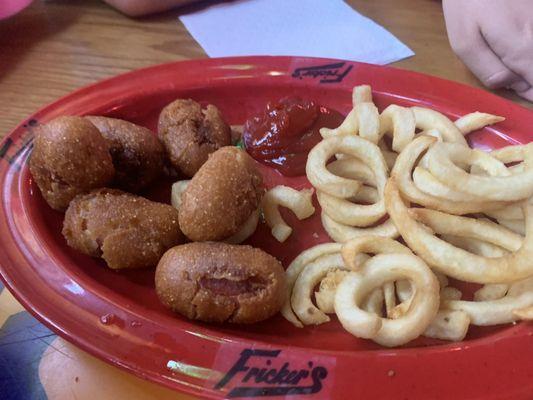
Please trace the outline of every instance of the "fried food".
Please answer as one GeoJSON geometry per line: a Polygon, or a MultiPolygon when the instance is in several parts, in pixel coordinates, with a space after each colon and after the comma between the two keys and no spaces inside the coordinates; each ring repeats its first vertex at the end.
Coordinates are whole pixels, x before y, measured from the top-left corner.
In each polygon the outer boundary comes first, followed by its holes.
{"type": "Polygon", "coordinates": [[[179,209],[181,205],[183,192],[185,191],[190,181],[191,180],[181,180],[174,183],[171,188],[171,202],[172,206],[178,210],[180,210],[179,209]]]}
{"type": "Polygon", "coordinates": [[[363,265],[358,261],[358,257],[361,253],[372,254],[389,254],[393,253],[402,254],[413,254],[409,248],[394,240],[386,237],[376,236],[369,236],[371,235],[350,240],[344,244],[341,249],[341,254],[346,266],[353,271],[359,270],[363,265]]]}
{"type": "Polygon", "coordinates": [[[383,192],[388,176],[388,168],[380,148],[371,142],[355,135],[334,135],[323,140],[313,148],[309,154],[306,169],[307,176],[312,185],[317,189],[317,196],[322,209],[322,223],[329,236],[337,242],[344,242],[359,236],[370,235],[377,235],[391,237],[398,237],[398,231],[392,222],[385,219],[387,215],[383,198],[383,192]],[[363,184],[375,185],[379,200],[372,204],[358,204],[353,202],[363,187],[363,184]],[[341,154],[348,157],[326,165],[334,154],[341,154]]]}
{"type": "Polygon", "coordinates": [[[262,204],[265,220],[271,229],[272,234],[279,242],[283,242],[292,234],[292,229],[282,218],[278,208],[280,206],[288,208],[293,212],[299,220],[305,219],[314,214],[315,210],[312,201],[313,189],[303,189],[299,191],[290,187],[279,185],[267,191],[263,198],[262,204]]]}
{"type": "Polygon", "coordinates": [[[239,244],[243,242],[247,239],[252,235],[253,235],[257,228],[259,222],[260,216],[260,210],[258,209],[253,212],[250,216],[241,226],[236,233],[229,237],[224,240],[225,243],[234,244],[239,244]]]}
{"type": "Polygon", "coordinates": [[[441,133],[445,142],[456,143],[467,147],[467,143],[460,129],[447,117],[438,111],[422,107],[411,107],[415,117],[416,127],[422,130],[436,129],[441,133]]]}
{"type": "Polygon", "coordinates": [[[392,150],[399,152],[413,140],[415,134],[416,124],[415,115],[411,109],[392,104],[387,107],[380,115],[380,137],[386,134],[392,137],[392,150]]]}
{"type": "Polygon", "coordinates": [[[370,235],[373,236],[379,236],[391,238],[396,238],[400,235],[396,226],[390,218],[378,225],[369,227],[358,228],[360,227],[354,227],[336,222],[323,211],[321,215],[322,224],[329,237],[335,241],[340,243],[344,243],[348,241],[356,238],[370,235]]]}
{"type": "Polygon", "coordinates": [[[95,126],[109,143],[109,147],[115,170],[114,186],[129,192],[137,192],[143,189],[153,182],[163,171],[165,156],[165,150],[158,138],[148,129],[130,122],[118,119],[98,116],[87,116],[86,118],[95,126]]]}
{"type": "Polygon", "coordinates": [[[253,161],[244,151],[234,147],[225,147],[212,154],[206,162],[191,180],[181,197],[181,203],[179,211],[179,224],[185,235],[192,241],[222,241],[235,234],[258,207],[263,195],[262,178],[253,161]]]}
{"type": "Polygon", "coordinates": [[[328,314],[334,311],[344,327],[354,335],[371,339],[386,346],[400,345],[420,335],[447,340],[463,340],[470,325],[491,325],[533,318],[533,169],[533,143],[506,147],[488,152],[469,148],[464,136],[485,126],[503,121],[503,117],[477,112],[465,115],[454,122],[438,111],[420,107],[407,108],[392,104],[382,112],[376,125],[376,111],[369,86],[354,87],[352,95],[353,108],[337,129],[321,129],[322,140],[309,153],[306,171],[308,179],[317,191],[317,197],[322,208],[322,225],[332,239],[342,244],[342,263],[332,243],[304,251],[287,270],[288,290],[292,293],[290,305],[285,304],[281,313],[295,325],[323,323],[329,321],[328,314]],[[474,295],[474,301],[462,300],[463,292],[449,285],[447,276],[464,281],[485,284],[474,295]],[[400,235],[409,248],[392,239],[400,235]],[[421,301],[420,295],[429,287],[427,298],[421,301]],[[393,253],[376,255],[368,260],[368,253],[393,253]],[[318,285],[319,289],[313,296],[312,290],[318,285]],[[330,309],[335,295],[334,310],[330,309]]]}
{"type": "Polygon", "coordinates": [[[285,272],[287,280],[285,301],[281,312],[283,316],[297,327],[303,327],[303,325],[296,316],[293,311],[291,305],[291,296],[294,285],[298,277],[307,265],[320,258],[321,257],[334,254],[340,254],[341,246],[339,243],[325,243],[309,248],[298,255],[291,263],[285,272]]]}
{"type": "Polygon", "coordinates": [[[291,297],[291,305],[292,309],[300,321],[305,325],[318,325],[330,321],[330,318],[322,311],[314,305],[311,299],[313,293],[313,289],[326,277],[329,272],[338,270],[347,269],[344,264],[341,256],[338,252],[320,257],[306,265],[295,281],[291,297]]]}
{"type": "MultiPolygon", "coordinates": [[[[335,289],[345,276],[348,270],[357,271],[368,259],[367,253],[401,253],[412,254],[408,248],[391,239],[377,236],[368,236],[356,239],[342,246],[342,254],[338,254],[338,247],[322,245],[316,246],[303,257],[310,260],[303,265],[301,261],[297,261],[289,267],[291,276],[296,272],[296,266],[304,265],[299,271],[293,287],[288,288],[292,290],[291,301],[291,310],[284,306],[284,315],[290,315],[288,311],[294,311],[298,319],[296,324],[292,319],[290,321],[297,326],[313,324],[322,324],[330,320],[326,314],[334,312],[333,306],[335,293],[335,289]],[[320,283],[320,289],[315,294],[315,299],[318,307],[313,306],[312,299],[313,288],[320,283]],[[313,260],[311,255],[318,255],[313,260]]],[[[390,300],[390,296],[394,296],[394,282],[387,282],[384,287],[388,313],[393,309],[394,305],[390,300]]],[[[406,309],[410,303],[410,299],[405,305],[406,309]]]]}
{"type": "Polygon", "coordinates": [[[66,116],[57,118],[37,127],[29,164],[29,169],[45,200],[55,210],[64,211],[75,196],[109,184],[113,179],[115,172],[108,144],[95,126],[82,117],[66,116]]]}
{"type": "Polygon", "coordinates": [[[379,254],[366,261],[362,269],[357,272],[350,272],[341,282],[338,286],[335,298],[335,311],[343,327],[356,336],[371,339],[384,346],[390,347],[404,344],[417,337],[426,330],[437,314],[439,307],[438,281],[427,265],[419,258],[414,255],[395,253],[391,254],[379,254]],[[415,288],[414,295],[409,308],[404,315],[396,319],[381,318],[377,315],[363,310],[361,305],[366,296],[376,288],[383,286],[386,282],[407,278],[415,288]]]}
{"type": "Polygon", "coordinates": [[[167,251],[161,259],[156,270],[155,281],[157,294],[162,303],[171,309],[189,318],[210,322],[224,322],[248,324],[267,319],[279,311],[285,299],[285,275],[282,266],[274,257],[259,249],[248,246],[209,242],[205,243],[191,243],[175,247],[167,251]]]}
{"type": "Polygon", "coordinates": [[[315,292],[315,299],[317,306],[319,310],[326,314],[331,314],[335,313],[334,306],[334,299],[336,290],[338,285],[346,275],[349,271],[341,269],[338,269],[327,272],[326,276],[320,281],[319,290],[315,292]]]}
{"type": "MultiPolygon", "coordinates": [[[[224,242],[232,244],[239,244],[243,242],[253,234],[256,230],[259,220],[260,210],[258,209],[252,213],[235,234],[225,239],[224,242]]],[[[171,197],[171,203],[178,211],[181,205],[181,201],[182,195],[185,190],[189,184],[190,180],[184,180],[175,182],[172,186],[171,197]]]]}
{"type": "Polygon", "coordinates": [[[178,219],[178,212],[171,206],[164,204],[153,202],[142,197],[123,192],[119,190],[106,188],[96,190],[88,194],[77,196],[70,204],[66,212],[62,232],[69,246],[87,255],[103,258],[111,269],[155,267],[165,251],[183,241],[183,236],[179,228],[178,219]]]}
{"type": "Polygon", "coordinates": [[[459,310],[464,312],[471,318],[471,324],[484,326],[500,324],[512,322],[522,318],[519,311],[533,306],[533,276],[524,280],[516,282],[509,286],[509,290],[506,295],[500,298],[492,300],[478,301],[450,300],[444,301],[442,307],[451,310],[459,310]]]}
{"type": "MultiPolygon", "coordinates": [[[[416,209],[408,210],[400,197],[397,185],[394,179],[390,179],[385,190],[385,202],[391,218],[409,247],[427,262],[435,269],[452,277],[470,282],[485,283],[506,283],[521,279],[533,274],[533,265],[530,261],[533,257],[533,205],[524,204],[527,218],[526,227],[526,237],[518,250],[513,245],[518,243],[518,237],[513,238],[509,230],[503,237],[496,236],[488,237],[483,231],[488,225],[481,226],[479,221],[475,223],[468,218],[448,215],[435,211],[431,212],[419,213],[416,209]],[[434,229],[444,228],[442,218],[452,221],[449,217],[462,218],[453,222],[455,226],[450,226],[443,233],[454,235],[459,231],[464,235],[484,240],[497,241],[495,245],[509,246],[508,250],[513,252],[497,258],[479,256],[452,245],[439,238],[422,224],[416,220],[415,216],[419,216],[434,229]]],[[[494,232],[502,232],[503,227],[494,228],[494,232]]]]}
{"type": "Polygon", "coordinates": [[[500,116],[484,113],[478,112],[474,112],[461,117],[454,122],[456,126],[461,132],[464,135],[476,130],[480,129],[486,126],[501,122],[505,120],[505,118],[500,116]]]}
{"type": "Polygon", "coordinates": [[[527,199],[533,195],[533,143],[523,146],[523,150],[526,168],[523,172],[514,174],[509,173],[508,176],[484,176],[468,173],[454,164],[460,162],[472,163],[475,158],[483,155],[484,158],[491,158],[489,154],[462,146],[458,147],[445,143],[435,143],[428,151],[428,164],[430,172],[438,179],[453,189],[477,196],[483,197],[488,200],[501,201],[517,201],[527,199]]]}
{"type": "Polygon", "coordinates": [[[424,332],[424,336],[443,340],[456,341],[460,341],[464,339],[468,331],[471,321],[469,315],[462,311],[448,310],[439,310],[434,319],[424,332]]]}
{"type": "MultiPolygon", "coordinates": [[[[392,253],[405,254],[412,254],[409,248],[390,238],[381,236],[373,236],[369,235],[356,238],[345,243],[342,247],[341,253],[345,264],[350,270],[355,271],[359,270],[363,264],[359,261],[362,254],[388,254],[392,253]]],[[[396,305],[396,292],[395,282],[387,282],[383,286],[383,294],[385,302],[386,317],[395,319],[404,314],[410,306],[412,299],[411,293],[407,296],[402,303],[396,305]]],[[[401,280],[396,282],[401,287],[405,286],[406,282],[410,291],[410,286],[408,281],[401,280]]]]}
{"type": "Polygon", "coordinates": [[[372,94],[371,87],[368,85],[358,85],[353,88],[352,93],[352,104],[354,108],[355,108],[358,103],[370,102],[374,101],[372,99],[372,94]]]}
{"type": "Polygon", "coordinates": [[[418,188],[413,181],[412,177],[412,173],[415,168],[417,161],[424,152],[437,142],[435,138],[427,136],[419,136],[412,141],[399,155],[391,172],[391,176],[394,177],[403,196],[409,201],[423,206],[429,208],[453,214],[460,215],[497,209],[504,207],[509,203],[500,201],[492,201],[484,199],[477,201],[456,201],[439,197],[426,193],[418,188]]]}
{"type": "Polygon", "coordinates": [[[328,138],[333,136],[352,135],[359,134],[359,136],[366,139],[375,144],[379,141],[379,114],[375,105],[371,102],[360,102],[347,116],[340,126],[334,129],[326,128],[321,128],[320,133],[323,138],[328,138]]]}
{"type": "Polygon", "coordinates": [[[474,301],[480,301],[495,300],[504,297],[508,290],[509,286],[508,284],[488,284],[485,285],[474,293],[474,301]]]}
{"type": "Polygon", "coordinates": [[[158,127],[158,134],[163,143],[172,165],[188,177],[192,177],[207,160],[209,155],[222,147],[231,145],[231,129],[224,121],[220,112],[215,106],[209,105],[204,109],[196,102],[190,99],[177,99],[165,107],[160,113],[158,127]]]}

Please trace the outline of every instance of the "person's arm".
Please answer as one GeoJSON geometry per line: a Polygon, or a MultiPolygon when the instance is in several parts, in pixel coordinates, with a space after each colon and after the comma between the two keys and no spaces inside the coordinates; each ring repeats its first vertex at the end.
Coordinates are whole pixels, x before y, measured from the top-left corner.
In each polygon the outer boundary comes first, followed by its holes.
{"type": "Polygon", "coordinates": [[[489,88],[507,87],[513,89],[521,96],[533,102],[533,0],[443,0],[443,6],[446,24],[450,43],[454,51],[477,77],[489,88]]]}
{"type": "Polygon", "coordinates": [[[131,17],[137,17],[164,11],[198,1],[199,0],[103,0],[107,3],[121,12],[131,17]]]}

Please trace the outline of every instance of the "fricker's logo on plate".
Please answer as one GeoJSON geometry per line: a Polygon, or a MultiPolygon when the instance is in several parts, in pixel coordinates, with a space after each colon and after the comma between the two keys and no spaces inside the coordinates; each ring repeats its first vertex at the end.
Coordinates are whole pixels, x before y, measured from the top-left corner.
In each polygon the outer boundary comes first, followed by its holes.
{"type": "Polygon", "coordinates": [[[344,62],[335,63],[317,66],[304,67],[296,68],[292,74],[292,77],[300,80],[306,78],[319,79],[319,83],[336,83],[341,82],[348,73],[352,70],[353,66],[344,62]]]}
{"type": "Polygon", "coordinates": [[[325,366],[317,364],[313,361],[301,362],[292,362],[284,359],[282,350],[244,349],[237,360],[220,381],[215,385],[215,389],[228,390],[227,398],[275,396],[298,395],[311,395],[319,392],[323,389],[325,381],[328,375],[328,371],[325,366]]]}

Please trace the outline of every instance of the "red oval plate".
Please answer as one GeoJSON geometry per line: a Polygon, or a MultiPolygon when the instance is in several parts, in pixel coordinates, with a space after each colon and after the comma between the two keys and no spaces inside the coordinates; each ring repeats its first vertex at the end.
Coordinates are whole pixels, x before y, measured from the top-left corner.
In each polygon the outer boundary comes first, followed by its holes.
{"type": "MultiPolygon", "coordinates": [[[[188,97],[217,105],[231,124],[238,124],[265,106],[266,102],[290,94],[307,97],[345,113],[351,108],[351,88],[356,84],[371,83],[379,108],[391,103],[431,106],[453,117],[478,110],[506,116],[505,122],[470,135],[471,144],[484,148],[499,147],[507,143],[530,142],[533,115],[530,111],[483,91],[421,74],[390,68],[336,60],[284,57],[244,57],[171,63],[128,73],[79,90],[44,108],[14,130],[1,144],[0,182],[3,194],[0,212],[1,256],[1,274],[6,285],[29,311],[59,334],[88,352],[139,376],[188,393],[212,398],[304,395],[318,398],[429,399],[530,399],[533,393],[533,328],[526,323],[481,329],[472,327],[466,340],[460,343],[449,343],[421,338],[402,348],[385,349],[371,342],[355,338],[344,331],[336,320],[316,327],[296,328],[279,316],[254,326],[215,326],[188,321],[165,310],[157,300],[153,286],[153,271],[114,272],[104,267],[102,262],[70,250],[61,235],[62,214],[53,211],[45,204],[28,172],[27,163],[34,125],[60,115],[99,114],[123,118],[154,129],[160,109],[175,98],[188,97]]],[[[262,225],[250,241],[279,257],[285,266],[300,251],[316,243],[328,241],[317,217],[297,223],[291,215],[285,215],[296,231],[285,244],[277,244],[262,225]]],[[[304,177],[287,179],[263,167],[268,186],[281,182],[297,187],[309,186],[304,177]]]]}

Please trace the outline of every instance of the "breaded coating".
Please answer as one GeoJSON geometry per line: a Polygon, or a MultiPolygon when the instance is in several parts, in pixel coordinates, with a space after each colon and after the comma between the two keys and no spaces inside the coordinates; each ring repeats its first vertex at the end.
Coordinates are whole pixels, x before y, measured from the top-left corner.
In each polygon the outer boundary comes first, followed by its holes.
{"type": "Polygon", "coordinates": [[[192,177],[208,159],[208,155],[221,147],[231,145],[231,129],[224,121],[220,112],[215,106],[209,105],[204,109],[196,102],[190,99],[178,99],[166,106],[161,112],[159,117],[158,134],[166,149],[171,164],[188,177],[192,177]]]}
{"type": "Polygon", "coordinates": [[[242,225],[258,207],[264,192],[262,185],[262,177],[256,167],[254,162],[246,152],[235,147],[224,147],[212,154],[207,161],[192,179],[182,195],[179,213],[179,221],[182,232],[192,241],[221,241],[236,233],[242,225]]]}
{"type": "Polygon", "coordinates": [[[274,257],[259,249],[242,245],[231,245],[223,243],[208,242],[206,243],[191,243],[175,247],[167,251],[158,264],[155,277],[156,291],[161,302],[171,309],[191,319],[196,319],[208,322],[253,323],[269,318],[279,311],[285,299],[285,274],[282,266],[274,257]]]}
{"type": "Polygon", "coordinates": [[[108,142],[115,171],[114,186],[130,192],[137,192],[143,189],[153,182],[162,172],[166,155],[163,145],[155,135],[147,128],[123,120],[98,116],[86,116],[88,120],[93,123],[108,142]]]}
{"type": "Polygon", "coordinates": [[[56,118],[45,124],[38,126],[33,144],[33,150],[29,162],[29,169],[44,198],[53,209],[63,211],[68,207],[69,203],[76,195],[89,192],[93,189],[108,185],[112,180],[115,172],[107,142],[93,124],[81,117],[69,116],[56,118]]]}
{"type": "Polygon", "coordinates": [[[119,190],[103,188],[75,198],[70,204],[66,212],[62,233],[71,247],[93,257],[102,257],[111,269],[155,267],[165,251],[183,241],[183,236],[179,228],[178,219],[178,213],[172,206],[151,201],[142,197],[123,192],[119,190]]]}

